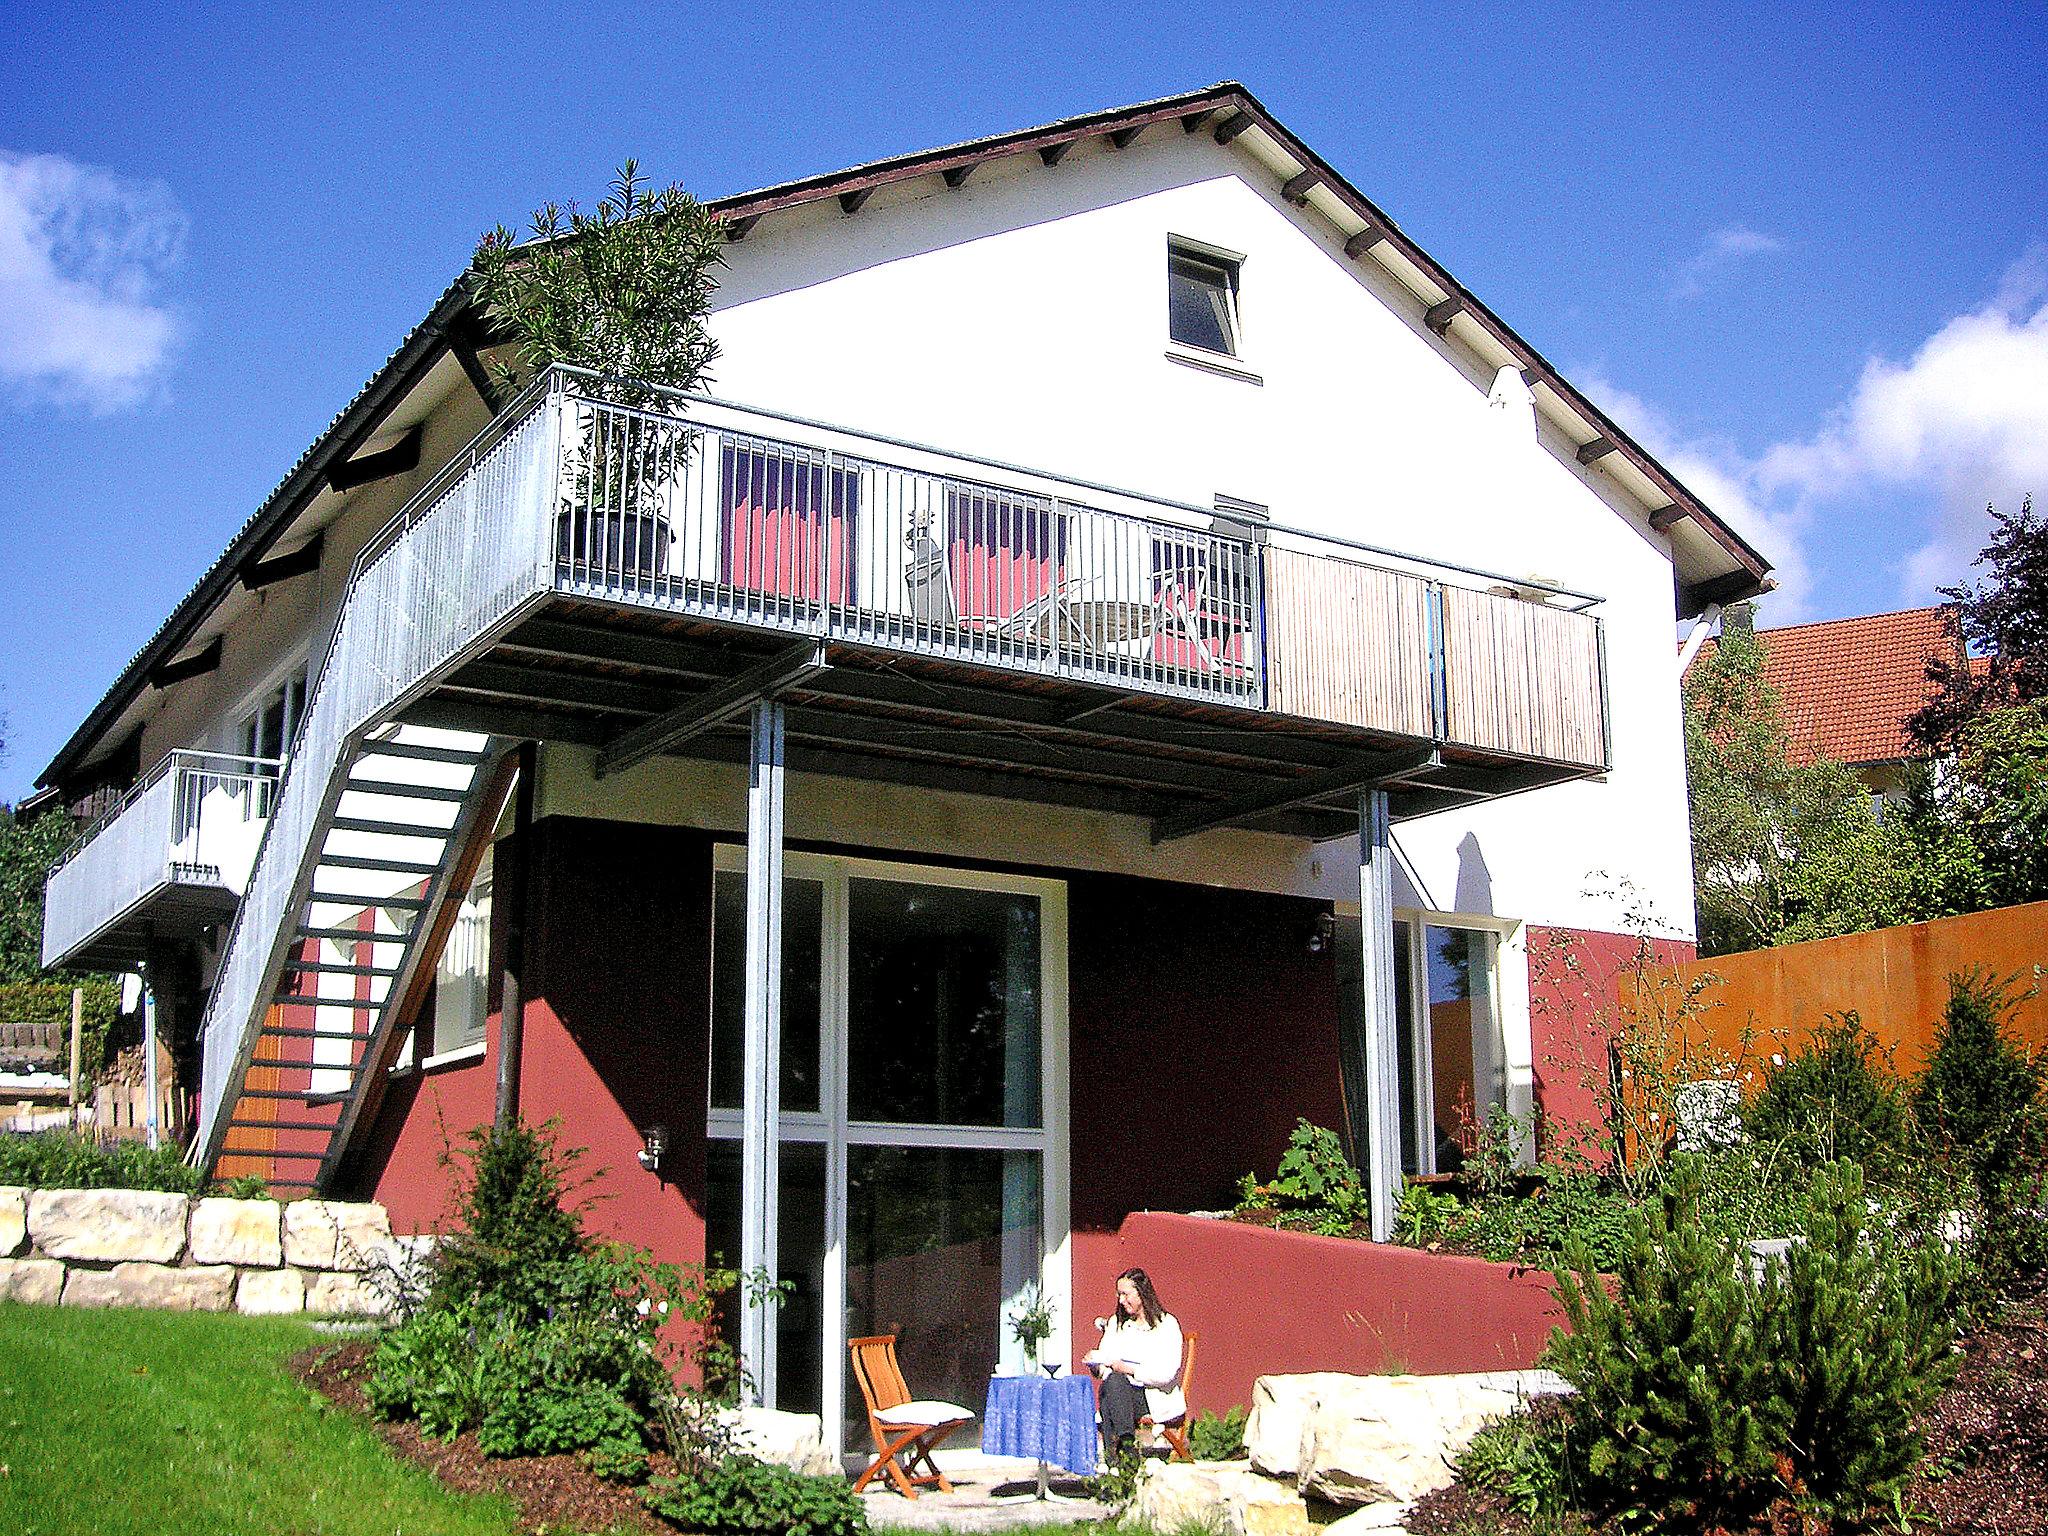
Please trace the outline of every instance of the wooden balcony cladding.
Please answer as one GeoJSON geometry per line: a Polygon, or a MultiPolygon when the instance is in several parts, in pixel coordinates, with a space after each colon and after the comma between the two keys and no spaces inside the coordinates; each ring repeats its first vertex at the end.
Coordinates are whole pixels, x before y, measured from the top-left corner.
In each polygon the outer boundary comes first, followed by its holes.
{"type": "Polygon", "coordinates": [[[1447,738],[1451,743],[1560,763],[1602,766],[1608,761],[1599,626],[1592,616],[1512,597],[1447,585],[1441,588],[1447,738]]]}
{"type": "Polygon", "coordinates": [[[1431,583],[1426,579],[1320,554],[1270,546],[1264,548],[1269,708],[1283,714],[1424,738],[1434,736],[1430,631],[1431,583]]]}

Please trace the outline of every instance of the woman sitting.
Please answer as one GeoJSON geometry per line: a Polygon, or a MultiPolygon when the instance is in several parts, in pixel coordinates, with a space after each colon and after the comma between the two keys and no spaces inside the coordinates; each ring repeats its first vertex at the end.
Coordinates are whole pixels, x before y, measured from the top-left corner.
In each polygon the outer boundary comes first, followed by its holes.
{"type": "Polygon", "coordinates": [[[1187,1409],[1180,1387],[1184,1340],[1177,1320],[1162,1307],[1149,1276],[1140,1267],[1124,1271],[1116,1281],[1117,1310],[1111,1318],[1096,1320],[1102,1329],[1101,1343],[1083,1359],[1101,1380],[1100,1403],[1101,1430],[1106,1451],[1113,1460],[1120,1448],[1134,1439],[1139,1419],[1150,1418],[1156,1423],[1170,1423],[1185,1417],[1187,1409]]]}

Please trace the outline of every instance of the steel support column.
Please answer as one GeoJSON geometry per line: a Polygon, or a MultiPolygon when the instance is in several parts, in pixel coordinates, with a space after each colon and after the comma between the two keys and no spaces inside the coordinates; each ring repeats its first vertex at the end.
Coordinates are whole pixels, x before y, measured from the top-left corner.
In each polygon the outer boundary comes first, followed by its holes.
{"type": "Polygon", "coordinates": [[[741,1293],[742,1319],[740,1348],[751,1400],[769,1406],[775,1402],[775,1307],[754,1281],[777,1276],[783,859],[784,710],[780,701],[758,700],[752,707],[746,874],[746,961],[742,1157],[741,1293]]]}
{"type": "Polygon", "coordinates": [[[1393,917],[1394,866],[1390,835],[1389,798],[1384,788],[1365,791],[1360,800],[1361,991],[1368,1141],[1364,1161],[1369,1185],[1371,1237],[1377,1242],[1391,1240],[1402,1181],[1399,1074],[1395,976],[1396,957],[1393,917]]]}

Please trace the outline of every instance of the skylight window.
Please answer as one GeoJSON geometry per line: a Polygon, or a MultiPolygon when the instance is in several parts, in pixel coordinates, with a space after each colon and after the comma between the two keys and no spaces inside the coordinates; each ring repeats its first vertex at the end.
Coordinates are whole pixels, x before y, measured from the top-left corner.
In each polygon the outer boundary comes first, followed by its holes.
{"type": "Polygon", "coordinates": [[[1179,244],[1169,244],[1169,336],[1177,344],[1232,357],[1238,356],[1240,333],[1238,310],[1239,262],[1220,255],[1179,244]]]}

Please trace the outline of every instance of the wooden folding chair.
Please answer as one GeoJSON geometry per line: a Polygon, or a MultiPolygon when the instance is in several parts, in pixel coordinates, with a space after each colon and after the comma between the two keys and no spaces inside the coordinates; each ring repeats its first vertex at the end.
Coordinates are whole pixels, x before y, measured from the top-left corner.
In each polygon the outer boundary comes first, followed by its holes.
{"type": "Polygon", "coordinates": [[[904,1497],[917,1498],[916,1485],[935,1484],[941,1493],[952,1493],[952,1487],[931,1454],[954,1431],[975,1420],[974,1412],[950,1403],[911,1399],[897,1361],[895,1335],[849,1339],[848,1346],[855,1378],[865,1400],[877,1457],[853,1484],[857,1494],[883,1471],[904,1497]]]}
{"type": "MultiPolygon", "coordinates": [[[[1171,1446],[1171,1459],[1193,1462],[1188,1439],[1188,1419],[1193,1412],[1190,1404],[1189,1414],[1160,1424],[1147,1415],[1139,1421],[1141,1426],[1149,1426],[1156,1430],[1171,1446]]],[[[1194,1361],[1199,1334],[1191,1332],[1184,1335],[1184,1348],[1179,1383],[1184,1399],[1190,1393],[1194,1361]]]]}

